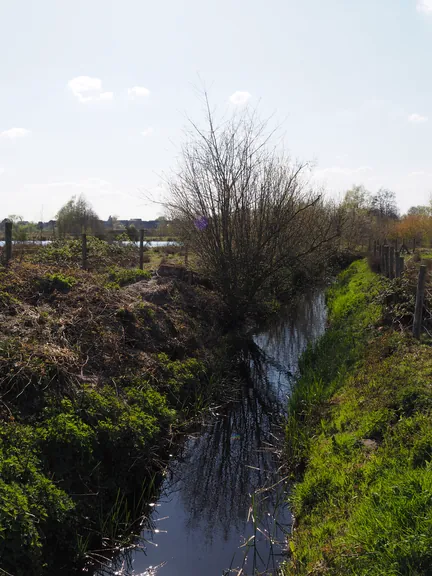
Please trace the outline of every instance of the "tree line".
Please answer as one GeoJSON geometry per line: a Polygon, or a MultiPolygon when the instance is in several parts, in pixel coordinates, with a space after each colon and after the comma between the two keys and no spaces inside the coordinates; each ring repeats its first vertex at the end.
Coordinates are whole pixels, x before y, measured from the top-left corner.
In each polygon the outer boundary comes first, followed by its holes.
{"type": "MultiPolygon", "coordinates": [[[[305,279],[324,273],[330,261],[342,250],[358,250],[366,246],[371,239],[415,236],[419,240],[432,238],[432,206],[414,206],[401,218],[394,193],[384,188],[372,195],[362,186],[355,186],[346,192],[342,201],[332,200],[315,184],[310,164],[294,160],[281,149],[275,135],[254,111],[247,109],[228,118],[217,119],[205,95],[205,117],[201,126],[192,121],[176,167],[166,181],[168,195],[163,205],[168,219],[175,224],[174,232],[186,247],[197,255],[201,270],[221,293],[232,314],[234,322],[244,320],[263,300],[276,299],[289,292],[299,279],[305,279]]],[[[102,232],[100,219],[88,201],[82,196],[68,201],[57,214],[56,230],[60,238],[85,232],[97,235],[102,232]]],[[[131,239],[138,239],[138,231],[132,226],[125,230],[131,239]]],[[[115,227],[115,217],[110,217],[110,226],[115,227]]]]}

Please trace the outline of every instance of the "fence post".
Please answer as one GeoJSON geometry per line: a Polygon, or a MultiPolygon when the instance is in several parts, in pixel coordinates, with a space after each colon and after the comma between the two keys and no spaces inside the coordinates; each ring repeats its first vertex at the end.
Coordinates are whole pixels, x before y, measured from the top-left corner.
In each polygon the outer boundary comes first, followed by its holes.
{"type": "Polygon", "coordinates": [[[390,246],[386,245],[384,247],[384,275],[388,277],[389,275],[389,247],[390,246]]]}
{"type": "Polygon", "coordinates": [[[404,271],[404,257],[402,256],[400,256],[400,260],[399,269],[400,275],[401,277],[404,271]]]}
{"type": "Polygon", "coordinates": [[[389,277],[390,279],[394,279],[395,276],[394,271],[394,264],[395,250],[393,246],[390,247],[389,256],[389,277]]]}
{"type": "Polygon", "coordinates": [[[142,271],[143,269],[143,265],[144,245],[144,229],[140,229],[139,242],[139,267],[142,271]]]}
{"type": "Polygon", "coordinates": [[[416,250],[416,239],[414,236],[413,241],[413,254],[416,250]]]}
{"type": "Polygon", "coordinates": [[[396,236],[395,243],[395,252],[398,252],[398,239],[396,236]]]}
{"type": "Polygon", "coordinates": [[[400,253],[401,252],[397,251],[395,253],[395,277],[398,278],[399,278],[401,274],[400,271],[400,253]]]}
{"type": "Polygon", "coordinates": [[[87,268],[87,237],[85,233],[83,233],[82,236],[82,267],[85,271],[87,268]]]}
{"type": "Polygon", "coordinates": [[[6,221],[5,224],[5,264],[8,265],[12,257],[12,228],[13,224],[12,221],[6,221]]]}
{"type": "Polygon", "coordinates": [[[383,246],[381,243],[379,246],[380,268],[381,273],[384,273],[384,251],[383,246]]]}
{"type": "Polygon", "coordinates": [[[413,334],[414,338],[420,339],[422,323],[422,318],[424,298],[425,285],[426,277],[426,265],[421,265],[419,272],[416,297],[415,310],[414,315],[413,334]]]}
{"type": "Polygon", "coordinates": [[[377,252],[377,242],[378,241],[374,240],[373,247],[373,252],[374,258],[376,258],[377,252]]]}

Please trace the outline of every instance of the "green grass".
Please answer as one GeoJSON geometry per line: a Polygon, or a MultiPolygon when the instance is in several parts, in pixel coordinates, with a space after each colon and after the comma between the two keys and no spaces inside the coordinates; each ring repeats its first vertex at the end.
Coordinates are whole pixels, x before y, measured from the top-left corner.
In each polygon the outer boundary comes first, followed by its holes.
{"type": "Polygon", "coordinates": [[[292,468],[301,468],[309,451],[310,440],[313,432],[320,422],[325,404],[342,384],[346,375],[351,368],[361,357],[366,341],[366,330],[378,322],[381,308],[376,304],[366,305],[367,301],[378,294],[382,282],[373,273],[369,271],[365,262],[361,261],[353,264],[339,276],[338,284],[327,292],[327,302],[332,329],[327,331],[315,346],[307,349],[300,362],[301,377],[296,384],[290,398],[286,428],[286,456],[292,468]]]}
{"type": "Polygon", "coordinates": [[[47,274],[42,278],[38,279],[38,286],[41,291],[45,293],[51,293],[56,290],[60,292],[68,292],[78,281],[73,277],[65,275],[61,273],[53,273],[51,274],[47,274]]]}
{"type": "Polygon", "coordinates": [[[147,270],[142,270],[138,268],[128,269],[116,267],[113,267],[109,270],[107,280],[106,287],[114,289],[118,289],[121,287],[143,280],[151,278],[151,272],[147,270]]]}
{"type": "Polygon", "coordinates": [[[368,271],[364,262],[353,264],[329,293],[331,327],[313,351],[309,350],[303,360],[303,373],[291,404],[287,430],[288,456],[306,467],[292,493],[292,506],[299,523],[290,543],[291,559],[284,567],[285,574],[418,575],[432,573],[432,355],[428,344],[415,342],[408,336],[382,329],[378,326],[380,313],[375,297],[380,290],[382,281],[368,271]],[[289,438],[292,431],[297,432],[297,438],[289,438]]]}

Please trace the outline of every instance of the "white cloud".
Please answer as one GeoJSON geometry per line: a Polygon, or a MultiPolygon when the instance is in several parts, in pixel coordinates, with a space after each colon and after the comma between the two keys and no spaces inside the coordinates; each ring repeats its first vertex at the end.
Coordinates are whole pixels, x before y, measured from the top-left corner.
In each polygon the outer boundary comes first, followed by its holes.
{"type": "Polygon", "coordinates": [[[421,114],[413,113],[415,114],[411,114],[408,118],[409,122],[414,123],[424,123],[428,121],[428,117],[420,115],[421,114]]]}
{"type": "Polygon", "coordinates": [[[418,0],[417,3],[417,11],[428,14],[432,13],[432,0],[418,0]]]}
{"type": "Polygon", "coordinates": [[[235,105],[242,105],[246,104],[251,97],[251,93],[244,91],[235,91],[230,97],[230,102],[235,105]]]}
{"type": "Polygon", "coordinates": [[[149,136],[153,134],[154,130],[152,127],[147,127],[143,132],[142,130],[141,135],[145,137],[149,136]]]}
{"type": "Polygon", "coordinates": [[[99,96],[98,100],[113,100],[114,96],[114,93],[112,92],[102,92],[99,96]]]}
{"type": "Polygon", "coordinates": [[[139,97],[148,97],[150,94],[150,90],[144,87],[140,86],[136,86],[128,89],[128,96],[131,100],[132,99],[139,97]]]}
{"type": "Polygon", "coordinates": [[[24,137],[28,136],[31,134],[30,130],[26,130],[28,129],[14,127],[14,128],[9,129],[2,132],[0,132],[0,137],[7,138],[13,140],[24,137]]]}
{"type": "Polygon", "coordinates": [[[86,76],[80,76],[75,78],[74,78],[68,82],[68,87],[77,99],[82,103],[94,101],[107,101],[112,100],[114,96],[113,92],[102,91],[102,81],[98,78],[86,76]]]}

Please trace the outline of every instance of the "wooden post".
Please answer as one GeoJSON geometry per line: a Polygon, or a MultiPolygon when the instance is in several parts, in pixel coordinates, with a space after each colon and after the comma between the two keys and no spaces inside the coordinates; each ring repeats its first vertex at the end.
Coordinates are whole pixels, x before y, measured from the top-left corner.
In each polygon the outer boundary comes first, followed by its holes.
{"type": "Polygon", "coordinates": [[[390,279],[394,279],[395,275],[394,264],[395,250],[393,246],[390,247],[389,256],[389,277],[390,279]]]}
{"type": "Polygon", "coordinates": [[[380,272],[383,273],[384,269],[384,253],[383,246],[381,243],[379,246],[380,270],[380,272]]]}
{"type": "Polygon", "coordinates": [[[397,251],[395,253],[395,277],[398,278],[399,278],[401,274],[400,273],[400,253],[401,252],[397,251]]]}
{"type": "Polygon", "coordinates": [[[414,316],[413,333],[414,338],[420,339],[422,324],[422,318],[423,310],[424,296],[426,277],[426,265],[421,265],[418,278],[417,290],[415,308],[414,316]]]}
{"type": "Polygon", "coordinates": [[[378,241],[374,240],[373,247],[373,252],[374,258],[376,258],[377,252],[377,242],[378,241]]]}
{"type": "Polygon", "coordinates": [[[389,247],[390,246],[386,245],[384,247],[384,275],[388,277],[389,275],[389,247]]]}
{"type": "Polygon", "coordinates": [[[82,236],[82,267],[85,271],[87,268],[87,237],[85,233],[83,233],[82,236]]]}
{"type": "Polygon", "coordinates": [[[413,241],[413,254],[416,250],[416,239],[414,236],[413,241]]]}
{"type": "Polygon", "coordinates": [[[13,227],[12,221],[6,221],[5,224],[5,264],[8,265],[12,257],[12,225],[13,227]]]}
{"type": "Polygon", "coordinates": [[[143,270],[143,266],[144,246],[144,229],[140,229],[139,240],[139,267],[142,271],[143,270]]]}
{"type": "Polygon", "coordinates": [[[400,256],[400,259],[399,268],[400,275],[401,277],[404,271],[404,257],[402,256],[400,256]]]}
{"type": "Polygon", "coordinates": [[[395,243],[395,252],[398,252],[399,248],[398,247],[398,239],[396,236],[395,243]]]}

